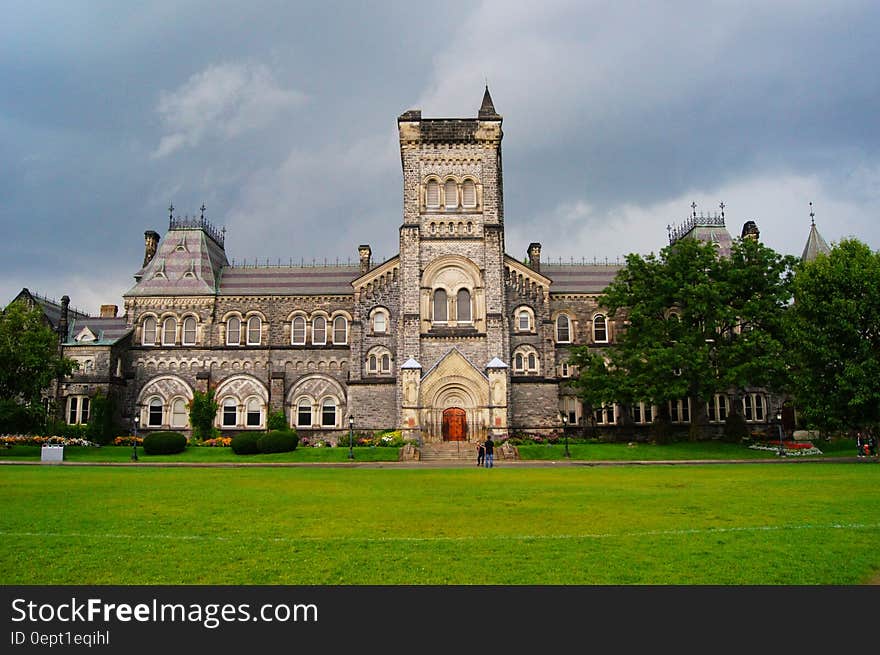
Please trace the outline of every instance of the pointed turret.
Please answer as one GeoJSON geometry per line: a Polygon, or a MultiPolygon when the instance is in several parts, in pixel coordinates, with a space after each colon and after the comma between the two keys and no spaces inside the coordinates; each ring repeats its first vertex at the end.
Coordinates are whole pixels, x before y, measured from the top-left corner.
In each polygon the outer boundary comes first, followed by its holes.
{"type": "Polygon", "coordinates": [[[823,237],[819,233],[816,227],[814,217],[815,215],[812,209],[812,202],[810,203],[811,209],[810,215],[811,219],[811,227],[805,247],[802,254],[801,260],[804,262],[810,262],[815,260],[819,254],[829,255],[831,249],[823,237]]]}
{"type": "Polygon", "coordinates": [[[492,119],[500,118],[496,111],[487,85],[484,94],[481,106],[478,113],[478,118],[491,120],[492,119]]]}

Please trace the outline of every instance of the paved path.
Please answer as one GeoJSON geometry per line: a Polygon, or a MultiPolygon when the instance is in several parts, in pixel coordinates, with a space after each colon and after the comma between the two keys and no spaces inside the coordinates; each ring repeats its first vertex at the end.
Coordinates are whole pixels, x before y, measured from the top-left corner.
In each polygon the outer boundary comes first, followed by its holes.
{"type": "MultiPolygon", "coordinates": [[[[384,461],[362,462],[356,461],[334,462],[144,462],[85,462],[75,461],[53,462],[0,460],[0,465],[77,466],[179,468],[242,468],[253,467],[276,468],[347,468],[402,469],[463,468],[477,468],[471,460],[458,462],[442,461],[384,461]]],[[[838,457],[806,457],[791,456],[772,459],[746,459],[724,460],[703,459],[687,460],[495,460],[495,468],[605,467],[612,466],[683,465],[764,464],[834,463],[878,463],[878,458],[838,457]]]]}

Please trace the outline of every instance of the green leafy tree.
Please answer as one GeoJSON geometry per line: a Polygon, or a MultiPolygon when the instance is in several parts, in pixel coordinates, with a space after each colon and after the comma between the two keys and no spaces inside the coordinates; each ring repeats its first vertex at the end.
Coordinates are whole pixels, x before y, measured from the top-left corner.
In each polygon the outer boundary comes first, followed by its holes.
{"type": "Polygon", "coordinates": [[[793,391],[799,412],[808,424],[829,432],[851,429],[877,429],[880,424],[880,286],[880,254],[856,239],[845,239],[832,247],[831,252],[797,268],[793,283],[795,302],[788,316],[791,342],[793,391]]]}
{"type": "Polygon", "coordinates": [[[117,427],[114,421],[115,407],[115,401],[113,397],[98,393],[91,400],[91,406],[89,420],[86,432],[86,438],[92,442],[104,445],[110,442],[116,435],[117,427]]]}
{"type": "Polygon", "coordinates": [[[195,391],[193,399],[189,405],[189,414],[190,424],[192,428],[192,435],[195,440],[199,441],[212,438],[215,433],[214,422],[219,406],[214,397],[215,393],[213,389],[206,392],[195,391]]]}
{"type": "Polygon", "coordinates": [[[47,389],[55,380],[70,374],[75,369],[75,362],[61,355],[58,335],[47,325],[43,314],[39,309],[29,307],[23,302],[13,302],[0,315],[0,399],[15,402],[31,408],[33,417],[43,414],[37,410],[43,390],[47,389]]]}
{"type": "Polygon", "coordinates": [[[630,418],[626,409],[633,402],[644,401],[660,406],[660,422],[667,421],[667,401],[691,399],[691,438],[698,438],[707,421],[704,404],[716,394],[756,384],[777,388],[785,385],[784,311],[790,300],[790,283],[793,258],[782,256],[752,239],[736,239],[729,257],[720,256],[713,244],[685,238],[653,255],[631,254],[613,282],[605,289],[602,303],[612,317],[622,319],[625,327],[613,343],[600,352],[585,346],[574,349],[573,361],[581,371],[574,383],[583,401],[591,410],[615,402],[624,404],[624,423],[630,418]]]}

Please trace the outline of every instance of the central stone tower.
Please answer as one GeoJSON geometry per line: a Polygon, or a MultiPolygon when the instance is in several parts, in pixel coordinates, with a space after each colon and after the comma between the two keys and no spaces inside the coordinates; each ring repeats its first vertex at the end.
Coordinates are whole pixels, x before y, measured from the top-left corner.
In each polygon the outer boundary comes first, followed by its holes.
{"type": "Polygon", "coordinates": [[[400,424],[406,429],[419,430],[422,440],[477,440],[489,432],[507,431],[507,374],[497,375],[507,361],[508,345],[505,310],[502,160],[501,156],[502,122],[487,88],[476,119],[425,119],[419,110],[409,110],[397,118],[403,178],[403,223],[400,229],[400,317],[397,348],[399,359],[410,363],[406,374],[399,377],[400,424]],[[421,366],[418,377],[412,372],[421,366]]]}

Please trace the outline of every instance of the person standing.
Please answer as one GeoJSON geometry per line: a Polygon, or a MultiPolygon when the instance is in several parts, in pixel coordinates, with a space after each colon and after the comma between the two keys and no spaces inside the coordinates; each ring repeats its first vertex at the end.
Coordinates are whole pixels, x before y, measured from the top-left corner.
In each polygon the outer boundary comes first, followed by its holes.
{"type": "Polygon", "coordinates": [[[494,452],[494,443],[490,434],[484,444],[485,452],[485,468],[493,468],[494,452]]]}
{"type": "Polygon", "coordinates": [[[867,441],[864,437],[862,432],[860,430],[857,434],[856,444],[857,450],[857,456],[860,458],[865,456],[866,445],[867,441]]]}
{"type": "Polygon", "coordinates": [[[477,450],[477,466],[481,468],[484,464],[485,454],[485,447],[483,443],[478,443],[477,450]]]}

